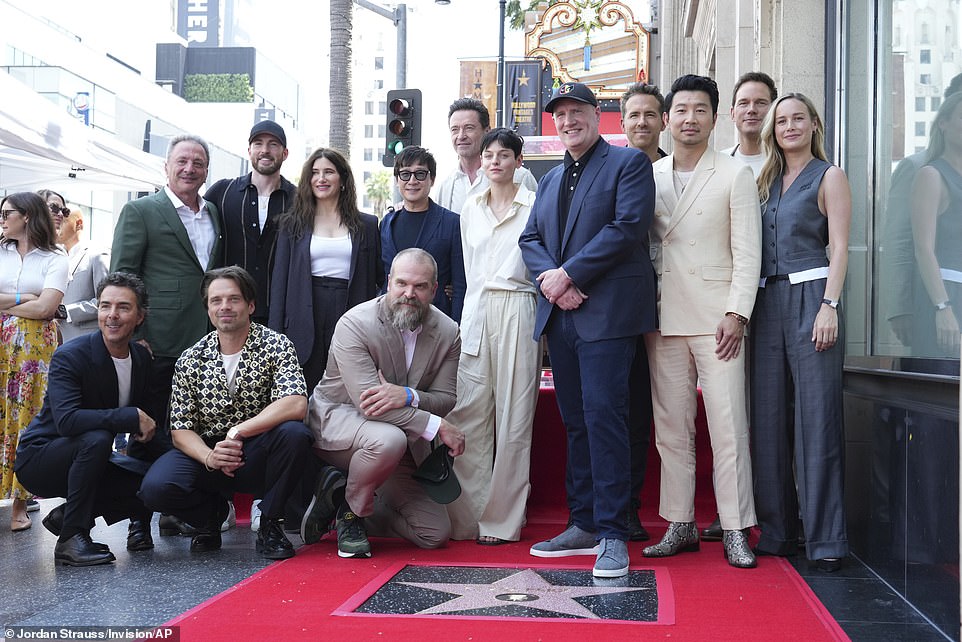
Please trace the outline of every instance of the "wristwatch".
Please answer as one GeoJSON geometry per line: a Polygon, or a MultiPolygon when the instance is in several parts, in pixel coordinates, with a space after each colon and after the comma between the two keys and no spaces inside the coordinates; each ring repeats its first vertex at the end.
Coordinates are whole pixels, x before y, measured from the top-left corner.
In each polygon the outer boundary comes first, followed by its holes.
{"type": "Polygon", "coordinates": [[[822,303],[825,304],[834,309],[838,309],[837,308],[839,304],[839,301],[828,298],[823,298],[822,303]]]}
{"type": "Polygon", "coordinates": [[[244,435],[241,435],[237,427],[232,427],[227,433],[227,438],[233,440],[242,440],[244,435]]]}
{"type": "Polygon", "coordinates": [[[952,307],[951,301],[947,300],[943,302],[935,305],[936,310],[940,311],[952,307]]]}

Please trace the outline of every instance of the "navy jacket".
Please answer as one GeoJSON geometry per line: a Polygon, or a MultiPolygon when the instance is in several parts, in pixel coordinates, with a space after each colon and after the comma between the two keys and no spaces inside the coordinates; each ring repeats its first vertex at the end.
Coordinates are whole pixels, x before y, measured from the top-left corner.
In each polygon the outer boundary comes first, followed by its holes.
{"type": "MultiPolygon", "coordinates": [[[[438,285],[433,304],[448,316],[459,323],[462,311],[466,286],[460,231],[460,216],[430,200],[423,225],[414,247],[422,248],[433,256],[438,265],[438,285]],[[444,288],[450,284],[453,288],[453,298],[448,298],[444,288]]],[[[381,241],[384,273],[389,274],[392,261],[397,253],[404,248],[398,248],[395,244],[391,225],[401,211],[389,211],[381,222],[381,241]]]]}

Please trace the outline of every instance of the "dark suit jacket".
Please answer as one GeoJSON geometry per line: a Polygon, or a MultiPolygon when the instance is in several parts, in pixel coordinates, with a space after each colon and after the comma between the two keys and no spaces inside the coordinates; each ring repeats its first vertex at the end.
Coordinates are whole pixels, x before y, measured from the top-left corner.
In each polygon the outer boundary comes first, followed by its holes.
{"type": "Polygon", "coordinates": [[[119,407],[118,381],[115,367],[99,330],[69,341],[56,350],[51,360],[44,402],[41,410],[22,433],[19,442],[19,449],[60,437],[70,437],[96,430],[104,430],[116,433],[139,433],[139,416],[136,408],[145,408],[151,357],[147,349],[133,342],[129,343],[132,363],[129,407],[119,407]]]}
{"type": "MultiPolygon", "coordinates": [[[[430,200],[429,209],[424,213],[425,219],[415,246],[428,252],[434,257],[438,267],[438,287],[433,303],[439,309],[457,322],[460,322],[466,287],[460,232],[460,216],[430,200]],[[444,290],[447,285],[452,285],[454,297],[449,299],[444,290]]],[[[381,241],[384,273],[389,274],[392,261],[397,253],[403,249],[396,246],[392,231],[392,224],[401,211],[389,211],[381,223],[381,241]]]]}
{"type": "Polygon", "coordinates": [[[222,265],[238,265],[248,271],[254,278],[257,284],[257,296],[254,320],[265,323],[268,318],[268,304],[277,232],[277,218],[293,206],[296,188],[290,181],[282,177],[280,187],[270,195],[267,220],[262,230],[259,224],[257,187],[251,183],[251,173],[232,179],[222,179],[210,187],[203,198],[215,204],[221,216],[224,236],[222,265]]]}
{"type": "MultiPolygon", "coordinates": [[[[543,177],[526,227],[519,240],[523,258],[533,278],[550,269],[563,267],[571,279],[589,297],[573,313],[574,326],[582,340],[593,341],[633,336],[654,330],[657,326],[655,277],[648,250],[647,233],[653,219],[654,191],[652,167],[647,155],[632,148],[613,147],[601,138],[585,167],[573,195],[565,229],[560,229],[559,198],[564,169],[562,164],[553,168],[543,177]]],[[[535,336],[536,341],[542,335],[555,307],[541,294],[539,289],[535,336]]]]}
{"type": "MultiPolygon", "coordinates": [[[[305,233],[295,242],[286,231],[279,231],[277,240],[269,301],[269,327],[284,334],[294,343],[300,364],[304,365],[312,353],[316,336],[314,325],[310,251],[311,233],[305,233]]],[[[348,293],[347,309],[376,297],[384,282],[384,273],[380,257],[381,249],[376,216],[361,213],[361,232],[351,235],[352,251],[348,293]]]]}
{"type": "Polygon", "coordinates": [[[148,289],[150,313],[137,335],[147,339],[155,356],[176,358],[208,332],[208,317],[201,296],[201,284],[205,270],[219,267],[223,240],[221,224],[215,205],[208,204],[216,236],[214,245],[208,265],[201,265],[197,259],[186,230],[167,194],[162,190],[157,193],[126,203],[115,226],[111,259],[111,271],[124,271],[134,273],[143,279],[148,289]]]}

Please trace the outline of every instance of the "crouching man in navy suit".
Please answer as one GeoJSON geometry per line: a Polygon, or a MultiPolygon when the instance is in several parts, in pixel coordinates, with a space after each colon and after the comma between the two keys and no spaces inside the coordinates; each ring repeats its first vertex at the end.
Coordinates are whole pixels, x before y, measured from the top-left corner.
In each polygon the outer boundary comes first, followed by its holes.
{"type": "Polygon", "coordinates": [[[655,329],[655,278],[645,243],[653,216],[654,186],[649,156],[633,148],[612,147],[599,135],[600,111],[595,95],[582,83],[564,83],[544,108],[551,114],[566,152],[563,164],[550,170],[543,178],[526,227],[519,241],[525,263],[537,282],[539,293],[534,338],[546,333],[561,416],[567,429],[568,453],[566,488],[573,525],[555,538],[533,545],[530,554],[542,557],[596,554],[595,577],[621,577],[628,573],[626,497],[630,494],[630,454],[627,424],[629,374],[639,335],[655,329]]]}
{"type": "Polygon", "coordinates": [[[15,469],[19,481],[32,492],[43,497],[66,497],[66,502],[51,511],[43,521],[45,527],[59,537],[54,556],[56,565],[87,566],[108,563],[116,559],[106,545],[93,542],[88,534],[97,516],[102,516],[110,524],[130,517],[127,550],[138,551],[154,548],[149,528],[150,512],[136,496],[147,466],[143,462],[111,452],[116,434],[129,433],[139,442],[149,442],[155,433],[155,421],[144,410],[151,358],[146,348],[130,340],[147,313],[147,291],[143,282],[134,275],[115,272],[107,275],[97,286],[99,331],[73,339],[57,350],[52,358],[43,408],[23,432],[18,447],[15,469]]]}

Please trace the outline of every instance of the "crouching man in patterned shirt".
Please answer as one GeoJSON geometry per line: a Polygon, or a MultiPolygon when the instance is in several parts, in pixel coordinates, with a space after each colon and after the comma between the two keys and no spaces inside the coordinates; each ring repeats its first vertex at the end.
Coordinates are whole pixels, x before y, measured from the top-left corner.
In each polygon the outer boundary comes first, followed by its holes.
{"type": "Polygon", "coordinates": [[[256,544],[258,553],[269,559],[286,559],[295,553],[281,526],[286,500],[298,487],[310,454],[313,435],[303,422],[307,409],[306,386],[293,345],[287,337],[249,320],[255,308],[256,283],[244,269],[234,266],[206,272],[201,289],[209,318],[216,329],[184,352],[176,363],[171,400],[170,423],[174,448],[155,461],[144,480],[139,494],[146,505],[157,511],[173,514],[200,530],[191,540],[191,552],[217,551],[221,546],[220,526],[228,513],[227,498],[234,492],[250,493],[261,499],[262,516],[256,544]]]}

